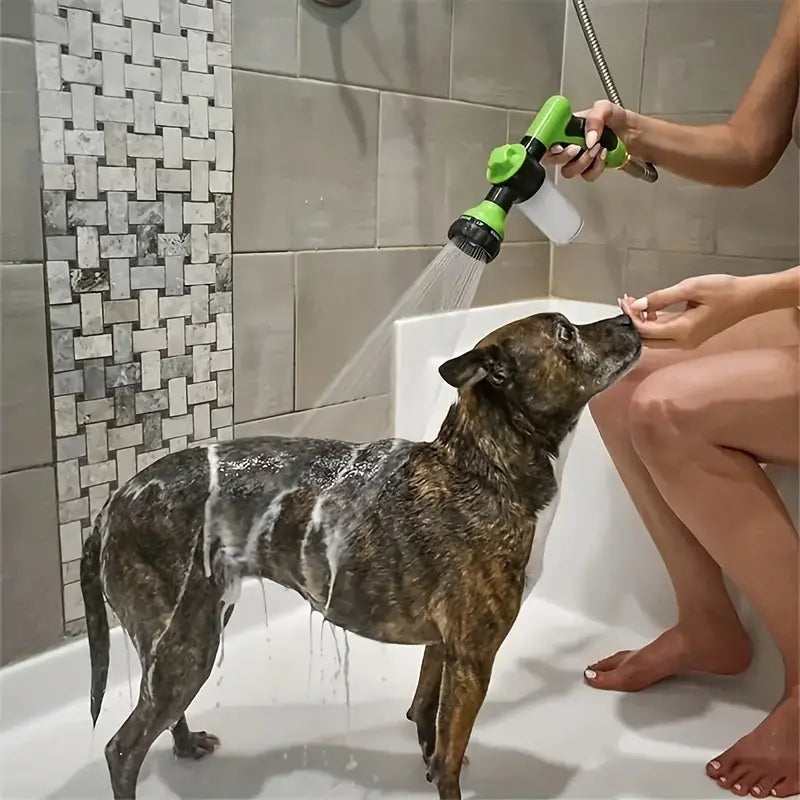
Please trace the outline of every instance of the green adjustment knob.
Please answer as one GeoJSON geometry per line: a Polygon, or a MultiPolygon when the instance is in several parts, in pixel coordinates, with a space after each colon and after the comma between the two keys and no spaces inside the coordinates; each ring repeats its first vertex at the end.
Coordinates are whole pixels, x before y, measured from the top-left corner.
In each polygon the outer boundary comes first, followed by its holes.
{"type": "Polygon", "coordinates": [[[491,152],[486,173],[487,179],[493,185],[501,184],[510,179],[520,168],[526,160],[527,154],[524,146],[518,142],[514,144],[508,144],[497,147],[491,152]]]}

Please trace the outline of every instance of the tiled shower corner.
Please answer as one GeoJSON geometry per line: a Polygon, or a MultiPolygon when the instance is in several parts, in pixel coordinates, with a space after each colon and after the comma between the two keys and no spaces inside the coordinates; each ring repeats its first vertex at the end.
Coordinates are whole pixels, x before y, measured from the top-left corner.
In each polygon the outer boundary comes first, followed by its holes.
{"type": "Polygon", "coordinates": [[[231,65],[231,5],[229,0],[35,0],[36,52],[53,403],[65,632],[74,635],[86,629],[79,583],[79,557],[93,519],[115,487],[168,453],[233,437],[233,350],[231,255],[233,132],[231,65]]]}

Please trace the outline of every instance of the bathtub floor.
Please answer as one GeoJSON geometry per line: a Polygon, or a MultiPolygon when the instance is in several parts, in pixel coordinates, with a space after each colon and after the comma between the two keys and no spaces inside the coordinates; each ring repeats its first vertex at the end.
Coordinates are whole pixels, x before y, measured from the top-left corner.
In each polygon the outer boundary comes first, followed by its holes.
{"type": "MultiPolygon", "coordinates": [[[[188,712],[190,728],[210,730],[222,739],[222,749],[199,763],[174,760],[169,733],[160,737],[149,754],[140,777],[139,798],[434,798],[436,793],[426,781],[413,727],[404,716],[415,687],[421,649],[384,646],[350,637],[350,709],[348,721],[343,670],[339,670],[334,640],[327,625],[320,643],[320,619],[316,616],[310,631],[308,611],[302,609],[227,641],[225,658],[188,712]]],[[[745,701],[749,690],[744,680],[675,682],[633,696],[592,691],[580,681],[585,663],[638,642],[623,631],[605,629],[534,598],[527,603],[499,658],[490,691],[468,749],[470,761],[461,778],[465,798],[729,798],[703,775],[704,763],[759,721],[764,711],[745,701]]],[[[109,798],[110,793],[102,747],[131,709],[127,679],[110,687],[95,736],[91,732],[87,699],[12,731],[0,738],[2,798],[109,798]]],[[[344,660],[344,640],[339,632],[339,648],[344,660]]]]}

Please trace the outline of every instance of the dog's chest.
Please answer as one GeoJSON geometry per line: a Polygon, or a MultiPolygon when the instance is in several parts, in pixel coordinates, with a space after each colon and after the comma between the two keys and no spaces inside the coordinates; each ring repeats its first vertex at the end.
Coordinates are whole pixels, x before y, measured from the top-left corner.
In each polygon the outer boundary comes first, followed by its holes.
{"type": "Polygon", "coordinates": [[[557,488],[553,498],[541,511],[538,516],[530,556],[525,568],[525,578],[523,594],[523,602],[527,599],[536,583],[541,575],[546,544],[556,513],[560,497],[560,490],[564,467],[575,433],[574,427],[561,443],[558,455],[553,461],[553,470],[557,488]]]}

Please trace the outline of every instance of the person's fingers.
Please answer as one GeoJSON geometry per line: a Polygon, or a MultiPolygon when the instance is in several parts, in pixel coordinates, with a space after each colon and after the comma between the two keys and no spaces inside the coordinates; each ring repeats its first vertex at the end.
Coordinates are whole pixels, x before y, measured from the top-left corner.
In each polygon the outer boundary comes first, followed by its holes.
{"type": "Polygon", "coordinates": [[[581,176],[586,182],[592,182],[598,179],[604,172],[606,164],[607,151],[605,148],[601,148],[594,162],[581,176]]]}
{"type": "Polygon", "coordinates": [[[541,163],[545,166],[562,167],[570,162],[580,153],[581,149],[576,144],[565,148],[560,145],[553,145],[542,159],[541,163]]]}
{"type": "Polygon", "coordinates": [[[694,285],[691,279],[660,290],[655,291],[635,300],[631,304],[631,309],[638,312],[653,311],[658,311],[676,303],[692,301],[694,292],[694,285]]]}
{"type": "Polygon", "coordinates": [[[596,145],[605,127],[608,125],[613,113],[613,106],[607,101],[596,101],[591,108],[579,115],[584,116],[586,120],[585,127],[585,137],[587,149],[590,149],[596,145]]]}
{"type": "Polygon", "coordinates": [[[674,343],[680,346],[687,345],[691,338],[691,334],[695,326],[695,321],[692,317],[691,311],[680,314],[672,315],[656,320],[643,320],[633,317],[633,322],[643,339],[674,343]]]}
{"type": "MultiPolygon", "coordinates": [[[[569,178],[581,175],[593,164],[601,149],[599,145],[596,145],[592,148],[585,151],[580,155],[562,168],[562,176],[569,178]]],[[[574,144],[569,147],[576,147],[574,144]]]]}

